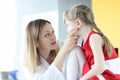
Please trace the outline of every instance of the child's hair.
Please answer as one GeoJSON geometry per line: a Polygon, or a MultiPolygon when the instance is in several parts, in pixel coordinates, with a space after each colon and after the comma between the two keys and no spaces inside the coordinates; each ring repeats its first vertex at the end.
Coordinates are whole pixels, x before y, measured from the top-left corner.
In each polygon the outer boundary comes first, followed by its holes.
{"type": "Polygon", "coordinates": [[[103,33],[96,25],[95,20],[94,22],[94,17],[93,13],[91,9],[84,5],[79,5],[75,6],[67,10],[64,14],[64,21],[67,20],[71,20],[69,21],[79,19],[87,25],[89,25],[91,29],[96,31],[100,33],[100,35],[102,35],[106,49],[108,53],[108,56],[111,56],[112,52],[112,47],[110,41],[108,39],[103,33]]]}
{"type": "MultiPolygon", "coordinates": [[[[23,56],[23,65],[28,68],[28,71],[34,72],[36,68],[40,65],[41,65],[41,61],[40,54],[37,47],[36,46],[36,42],[38,41],[40,33],[44,26],[45,25],[48,23],[51,24],[49,21],[42,19],[36,19],[38,20],[34,20],[30,22],[29,23],[26,28],[25,39],[25,52],[23,56]]],[[[55,57],[57,55],[59,48],[55,49],[57,50],[51,50],[49,56],[50,57],[55,57]]]]}

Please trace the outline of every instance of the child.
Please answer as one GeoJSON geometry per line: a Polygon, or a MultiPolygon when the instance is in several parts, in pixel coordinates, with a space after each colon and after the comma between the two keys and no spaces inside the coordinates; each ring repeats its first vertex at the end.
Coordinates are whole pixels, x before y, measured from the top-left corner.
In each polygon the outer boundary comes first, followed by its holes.
{"type": "MultiPolygon", "coordinates": [[[[84,64],[82,67],[82,77],[80,77],[80,80],[120,80],[120,58],[118,58],[118,56],[113,46],[108,39],[103,33],[96,25],[94,20],[94,16],[91,9],[84,5],[77,5],[67,10],[64,15],[64,19],[65,23],[68,27],[68,29],[73,28],[71,29],[78,27],[80,29],[78,33],[75,34],[82,38],[83,42],[81,46],[83,51],[83,53],[86,59],[83,60],[84,64]]],[[[71,73],[70,72],[66,74],[71,74],[73,73],[73,75],[75,74],[73,70],[71,73]]],[[[77,69],[75,68],[78,66],[74,65],[71,65],[75,67],[71,70],[77,69]]],[[[68,68],[70,64],[71,67],[70,63],[68,66],[67,64],[68,68]]],[[[80,61],[79,59],[78,63],[80,61]]],[[[68,77],[70,77],[69,75],[68,77]]]]}

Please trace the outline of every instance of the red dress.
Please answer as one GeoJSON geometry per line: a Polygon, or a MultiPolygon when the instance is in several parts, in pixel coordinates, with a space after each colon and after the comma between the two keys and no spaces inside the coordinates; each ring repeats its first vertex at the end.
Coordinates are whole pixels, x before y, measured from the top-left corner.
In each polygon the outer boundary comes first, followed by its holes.
{"type": "MultiPolygon", "coordinates": [[[[86,41],[83,45],[82,43],[82,48],[84,52],[86,59],[86,60],[83,67],[82,76],[86,74],[91,68],[92,65],[94,65],[94,59],[93,55],[89,42],[90,36],[93,34],[99,34],[97,32],[91,31],[88,36],[86,41]]],[[[92,78],[87,79],[90,80],[120,80],[120,74],[117,73],[117,74],[114,73],[108,69],[105,69],[103,73],[100,75],[105,78],[104,79],[100,79],[97,75],[92,77],[92,78]]],[[[103,50],[105,61],[113,60],[117,58],[118,58],[117,54],[114,48],[113,47],[112,57],[109,58],[106,51],[104,45],[102,48],[103,50]]],[[[116,68],[120,69],[120,67],[116,66],[116,68]]],[[[120,59],[119,62],[118,64],[120,64],[120,59]]]]}

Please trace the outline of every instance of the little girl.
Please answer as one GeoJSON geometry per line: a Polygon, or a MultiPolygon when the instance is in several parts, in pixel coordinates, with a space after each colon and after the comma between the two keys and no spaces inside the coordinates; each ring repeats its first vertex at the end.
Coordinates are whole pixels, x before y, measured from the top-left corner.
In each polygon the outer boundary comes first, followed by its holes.
{"type": "MultiPolygon", "coordinates": [[[[83,61],[84,64],[79,66],[80,65],[76,65],[77,63],[73,65],[72,66],[72,72],[68,72],[67,70],[67,74],[68,74],[72,75],[70,76],[68,75],[67,77],[71,77],[73,75],[75,75],[75,72],[76,72],[77,75],[78,73],[79,72],[75,71],[74,73],[74,68],[76,70],[76,67],[82,67],[81,73],[80,80],[120,80],[120,58],[118,58],[118,56],[113,46],[105,35],[96,25],[94,20],[94,16],[91,9],[84,5],[77,5],[67,10],[64,15],[64,21],[65,23],[68,27],[68,29],[73,28],[79,27],[77,28],[81,29],[75,34],[78,35],[83,41],[81,47],[83,51],[84,52],[79,54],[83,54],[82,57],[83,57],[82,59],[78,59],[78,64],[80,61],[80,60],[83,61]]],[[[71,67],[71,64],[68,64],[68,69],[70,65],[71,67]]],[[[76,80],[77,78],[76,79],[74,78],[73,80],[76,80]]],[[[74,55],[74,52],[73,53],[74,55]]]]}

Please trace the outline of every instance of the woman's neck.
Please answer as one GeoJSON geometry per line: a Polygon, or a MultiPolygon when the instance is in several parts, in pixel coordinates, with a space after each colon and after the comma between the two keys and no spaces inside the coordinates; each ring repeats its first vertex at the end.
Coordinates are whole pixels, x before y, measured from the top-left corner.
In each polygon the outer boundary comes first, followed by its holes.
{"type": "Polygon", "coordinates": [[[54,57],[50,56],[50,50],[46,51],[48,50],[43,50],[45,51],[41,50],[40,52],[40,56],[43,58],[50,64],[52,63],[55,57],[53,56],[54,57]]]}
{"type": "Polygon", "coordinates": [[[56,56],[50,56],[47,58],[47,62],[50,64],[54,61],[55,57],[56,56]]]}
{"type": "Polygon", "coordinates": [[[47,59],[49,56],[50,50],[39,50],[40,52],[40,56],[46,60],[47,60],[47,59]]]}

